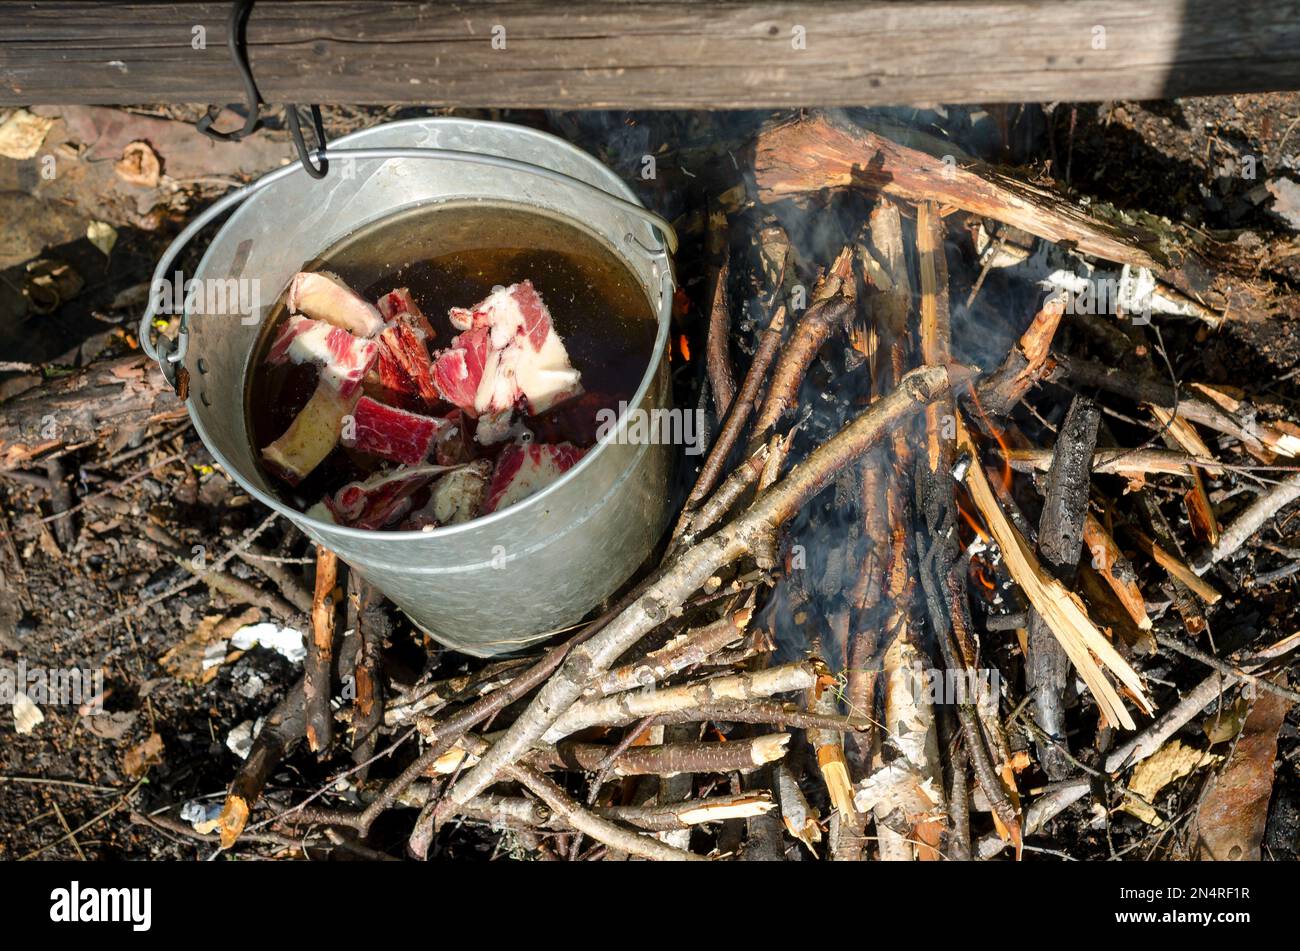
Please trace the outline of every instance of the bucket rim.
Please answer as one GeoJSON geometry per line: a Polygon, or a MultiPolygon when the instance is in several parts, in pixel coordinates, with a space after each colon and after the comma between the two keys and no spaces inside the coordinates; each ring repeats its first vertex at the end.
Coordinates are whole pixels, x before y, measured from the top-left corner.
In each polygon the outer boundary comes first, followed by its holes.
{"type": "MultiPolygon", "coordinates": [[[[223,471],[254,498],[300,527],[328,536],[365,541],[380,539],[396,541],[445,538],[468,533],[534,510],[593,465],[596,458],[617,440],[626,423],[626,413],[620,413],[612,427],[590,447],[573,467],[543,489],[510,506],[463,522],[429,529],[387,530],[360,529],[317,519],[253,484],[213,444],[196,409],[196,398],[192,389],[185,403],[193,426],[210,454],[223,471]]],[[[433,126],[505,129],[570,154],[593,170],[604,185],[612,185],[619,196],[642,207],[646,207],[627,183],[596,157],[557,135],[514,123],[447,116],[404,119],[372,126],[333,140],[333,145],[358,145],[380,130],[426,128],[433,126]]],[[[626,405],[628,411],[639,409],[654,384],[669,339],[675,282],[671,257],[666,246],[656,253],[645,252],[659,267],[660,292],[655,340],[641,382],[626,405]]],[[[278,180],[240,204],[218,230],[217,235],[237,227],[262,194],[281,184],[278,180]]],[[[588,233],[593,233],[581,220],[560,209],[549,208],[545,211],[588,233]]],[[[606,237],[594,235],[635,274],[627,255],[606,237]]],[[[210,263],[213,242],[208,242],[195,273],[202,274],[210,263]]],[[[290,181],[307,173],[300,163],[282,181],[290,181]]],[[[358,161],[390,162],[402,159],[363,159],[358,161]]],[[[645,281],[637,280],[645,292],[653,291],[645,281]]],[[[419,206],[418,201],[387,213],[419,206]]],[[[448,200],[475,197],[465,194],[448,200]]]]}

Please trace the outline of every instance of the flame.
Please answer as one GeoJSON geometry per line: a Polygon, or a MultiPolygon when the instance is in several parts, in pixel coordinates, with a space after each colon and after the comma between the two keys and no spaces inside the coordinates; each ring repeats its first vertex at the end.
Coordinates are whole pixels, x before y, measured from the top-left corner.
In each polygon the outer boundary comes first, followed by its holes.
{"type": "Polygon", "coordinates": [[[981,559],[973,558],[971,562],[972,569],[979,583],[987,590],[991,592],[996,590],[996,582],[986,574],[985,567],[981,559]]]}
{"type": "Polygon", "coordinates": [[[681,353],[685,361],[689,362],[691,359],[691,355],[688,337],[684,334],[680,334],[678,342],[681,353]]]}
{"type": "Polygon", "coordinates": [[[990,536],[984,529],[976,519],[968,510],[959,496],[956,501],[958,511],[964,520],[974,532],[979,537],[987,544],[990,540],[990,536]]]}
{"type": "MultiPolygon", "coordinates": [[[[991,422],[980,402],[975,388],[971,388],[970,394],[974,405],[987,430],[991,433],[999,448],[1002,460],[1001,489],[1004,493],[1009,490],[1012,482],[1012,471],[1010,461],[1010,450],[1002,431],[991,422]]],[[[977,460],[972,464],[978,464],[977,460]]]]}

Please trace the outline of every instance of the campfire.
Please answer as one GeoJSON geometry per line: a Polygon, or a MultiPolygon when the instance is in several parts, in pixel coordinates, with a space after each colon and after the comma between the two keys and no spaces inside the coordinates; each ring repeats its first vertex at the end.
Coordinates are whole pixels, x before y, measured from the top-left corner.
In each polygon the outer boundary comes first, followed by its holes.
{"type": "MultiPolygon", "coordinates": [[[[135,822],[236,849],[257,842],[317,841],[360,853],[430,855],[452,836],[479,836],[499,847],[537,858],[933,860],[1024,856],[1077,804],[1094,795],[1101,822],[1169,823],[1162,790],[1211,761],[1165,765],[1199,724],[1228,717],[1240,693],[1298,700],[1284,673],[1297,637],[1217,637],[1215,610],[1294,573],[1296,553],[1268,539],[1280,511],[1300,497],[1300,425],[1248,381],[1196,379],[1174,349],[1218,333],[1239,311],[1266,312],[1284,297],[1240,248],[1196,230],[1083,204],[1023,172],[918,145],[905,131],[815,113],[763,125],[729,189],[675,222],[685,242],[665,359],[679,409],[702,412],[703,453],[674,447],[678,475],[655,486],[673,512],[649,559],[591,614],[534,648],[479,660],[443,650],[384,599],[385,578],[266,518],[193,574],[217,590],[234,591],[308,631],[303,675],[256,732],[218,812],[193,823],[139,812],[135,822]],[[302,742],[329,775],[313,788],[275,789],[272,780],[302,742]],[[243,561],[263,577],[257,586],[228,573],[243,561]]],[[[361,531],[432,532],[492,516],[567,478],[599,441],[594,422],[633,393],[593,387],[581,326],[556,331],[542,277],[485,273],[486,294],[435,306],[396,279],[365,287],[319,268],[295,276],[257,355],[266,374],[301,376],[271,423],[250,426],[262,464],[285,500],[308,517],[361,531]]],[[[9,471],[51,448],[29,435],[47,402],[119,385],[118,417],[156,420],[166,386],[133,360],[44,384],[10,401],[0,440],[9,471]]],[[[87,411],[59,441],[93,438],[103,421],[87,411]]]]}

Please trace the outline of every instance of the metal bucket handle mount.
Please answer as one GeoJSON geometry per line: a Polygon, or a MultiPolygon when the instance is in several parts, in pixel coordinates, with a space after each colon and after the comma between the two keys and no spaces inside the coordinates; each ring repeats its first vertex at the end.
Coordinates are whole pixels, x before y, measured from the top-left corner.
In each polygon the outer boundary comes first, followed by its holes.
{"type": "MultiPolygon", "coordinates": [[[[379,148],[329,148],[312,152],[314,159],[435,159],[493,166],[546,178],[581,189],[645,221],[660,235],[664,245],[657,248],[646,247],[635,235],[627,234],[624,239],[651,257],[676,252],[678,243],[674,228],[666,219],[640,205],[583,180],[547,167],[507,157],[463,150],[409,147],[383,147],[379,148]]],[[[181,231],[161,256],[153,274],[151,287],[158,287],[185,246],[216,218],[264,188],[296,173],[306,173],[299,162],[266,173],[258,179],[223,196],[202,212],[181,231]]],[[[158,296],[151,293],[146,310],[140,321],[138,336],[143,351],[158,363],[163,375],[174,388],[178,385],[178,367],[188,353],[188,308],[183,309],[176,336],[172,339],[160,333],[155,337],[154,321],[159,313],[158,296]]]]}

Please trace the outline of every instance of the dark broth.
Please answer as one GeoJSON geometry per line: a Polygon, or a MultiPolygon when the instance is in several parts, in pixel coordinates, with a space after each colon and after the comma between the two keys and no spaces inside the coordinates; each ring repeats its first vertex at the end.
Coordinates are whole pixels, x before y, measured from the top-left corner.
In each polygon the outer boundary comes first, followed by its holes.
{"type": "MultiPolygon", "coordinates": [[[[406,286],[437,332],[431,349],[446,348],[457,332],[446,317],[451,306],[469,307],[486,297],[494,286],[531,280],[549,309],[587,395],[537,417],[524,417],[524,423],[544,442],[568,441],[586,448],[595,442],[597,411],[631,400],[650,362],[657,328],[656,317],[637,278],[607,246],[580,228],[535,212],[499,205],[475,202],[427,206],[394,216],[360,230],[302,267],[306,270],[330,269],[371,302],[396,288],[406,286]]],[[[283,434],[315,389],[318,372],[312,365],[266,367],[265,354],[287,312],[282,294],[252,355],[245,409],[258,463],[261,449],[283,434]]],[[[393,464],[338,447],[296,488],[262,468],[268,482],[287,503],[306,509],[347,482],[393,464]]],[[[442,416],[453,407],[444,403],[430,412],[442,416]]]]}

